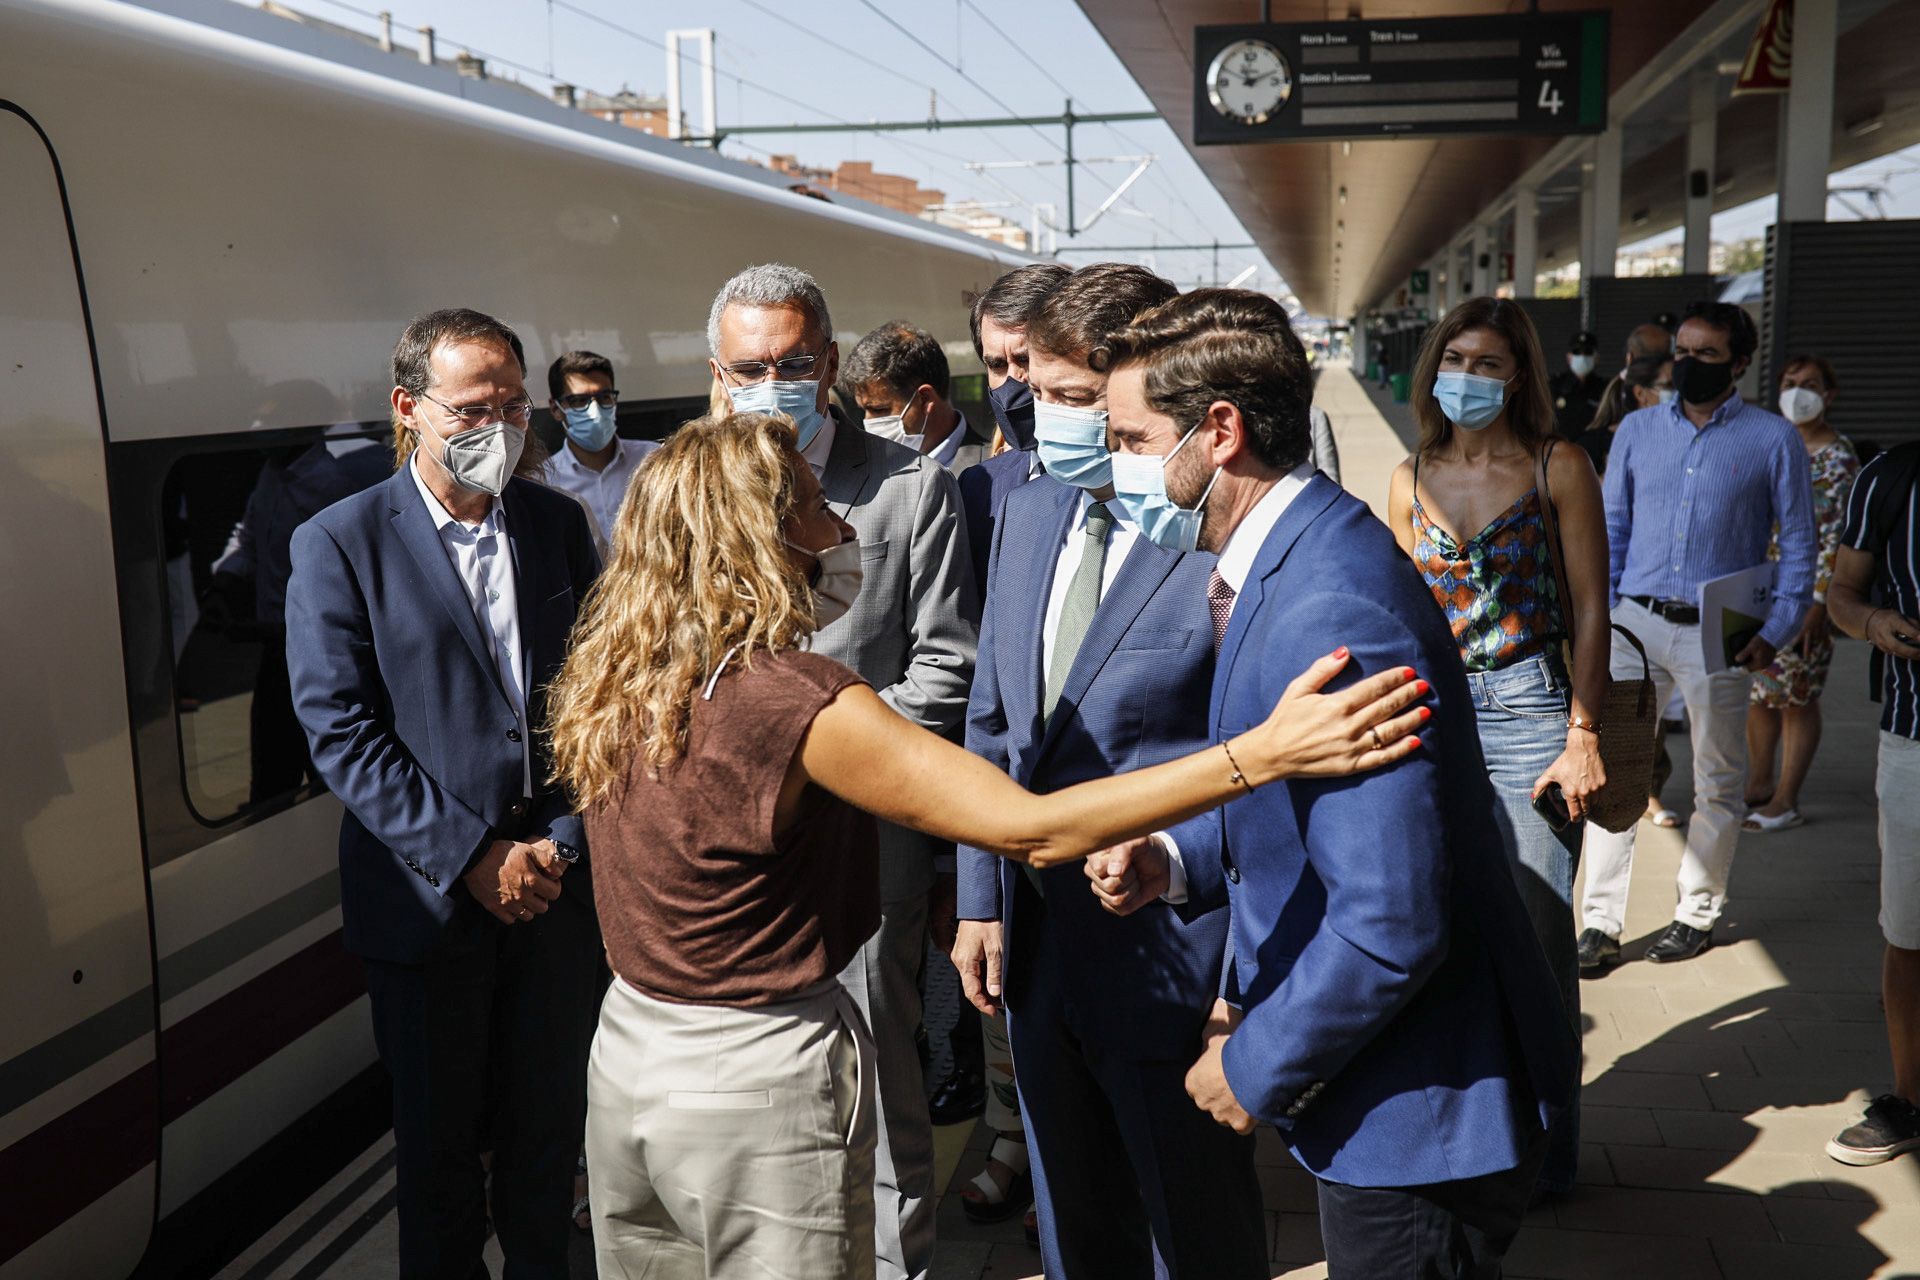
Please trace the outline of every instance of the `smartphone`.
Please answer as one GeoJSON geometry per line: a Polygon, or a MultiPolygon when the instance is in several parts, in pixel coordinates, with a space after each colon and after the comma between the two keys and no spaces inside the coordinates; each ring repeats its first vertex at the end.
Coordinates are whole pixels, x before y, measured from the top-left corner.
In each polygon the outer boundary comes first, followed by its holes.
{"type": "Polygon", "coordinates": [[[1554,832],[1563,831],[1572,820],[1561,786],[1557,783],[1551,783],[1532,799],[1532,805],[1554,832]]]}

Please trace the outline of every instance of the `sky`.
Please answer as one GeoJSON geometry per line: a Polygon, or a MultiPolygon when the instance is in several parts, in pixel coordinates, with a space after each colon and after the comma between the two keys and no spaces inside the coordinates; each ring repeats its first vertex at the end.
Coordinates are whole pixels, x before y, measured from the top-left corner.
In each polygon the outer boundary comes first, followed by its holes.
{"type": "MultiPolygon", "coordinates": [[[[1152,111],[1152,105],[1073,0],[733,0],[282,0],[294,8],[368,32],[377,30],[377,9],[391,9],[398,43],[413,44],[413,27],[433,26],[442,58],[466,49],[489,59],[490,70],[546,91],[556,80],[589,89],[665,94],[665,33],[710,26],[716,33],[720,126],[915,119],[1057,114],[1070,96],[1076,112],[1152,111]]],[[[1245,244],[1250,238],[1165,122],[1155,121],[1077,127],[1077,213],[1082,226],[1143,155],[1157,159],[1102,219],[1078,237],[1058,236],[1062,259],[1074,264],[1115,258],[1144,262],[1185,288],[1215,281],[1216,254],[1210,249],[1086,252],[1104,246],[1245,244]]],[[[945,192],[949,200],[976,200],[1028,228],[1036,206],[1055,205],[1054,220],[1065,218],[1062,130],[1056,126],[931,132],[743,135],[726,139],[722,154],[763,160],[772,152],[793,154],[810,167],[831,168],[843,159],[860,159],[945,192]]],[[[1889,217],[1920,217],[1920,146],[1833,175],[1830,186],[1884,186],[1889,217]]],[[[1218,279],[1272,291],[1284,284],[1258,250],[1229,248],[1217,254],[1218,279]]],[[[1721,242],[1762,235],[1773,219],[1774,199],[1770,197],[1715,214],[1712,235],[1721,242]]],[[[682,65],[690,126],[700,129],[697,67],[689,50],[682,65]]],[[[1833,198],[1827,215],[1837,221],[1860,216],[1866,201],[1853,195],[1853,209],[1833,198]]],[[[1654,247],[1678,238],[1672,228],[1622,248],[1654,247]]]]}
{"type": "MultiPolygon", "coordinates": [[[[466,49],[490,59],[490,71],[546,90],[554,80],[602,91],[666,92],[665,32],[711,26],[716,32],[720,125],[925,119],[931,102],[942,119],[1059,114],[1070,96],[1076,113],[1152,110],[1152,105],[1072,0],[810,0],[803,5],[764,0],[281,0],[293,8],[372,33],[377,9],[388,8],[398,27],[432,26],[442,58],[466,49]]],[[[1035,204],[1064,206],[1063,131],[1056,127],[927,132],[741,136],[724,142],[722,154],[763,160],[769,152],[795,154],[807,166],[830,168],[843,159],[861,159],[944,191],[949,199],[1007,203],[994,212],[1030,227],[1035,204]],[[1055,162],[974,172],[967,163],[1055,162]]],[[[1098,254],[1079,251],[1106,245],[1244,244],[1250,238],[1164,122],[1153,121],[1075,127],[1076,157],[1158,157],[1111,211],[1080,237],[1058,236],[1062,259],[1071,263],[1113,258],[1146,262],[1184,287],[1213,282],[1213,250],[1098,254]]],[[[1127,160],[1079,165],[1076,175],[1077,218],[1082,225],[1135,166],[1127,160]]],[[[1256,249],[1221,249],[1217,258],[1221,283],[1255,268],[1243,286],[1278,291],[1281,279],[1256,249]]],[[[682,71],[690,127],[700,128],[697,64],[688,48],[682,71]]],[[[396,43],[413,44],[412,31],[396,29],[396,43]]]]}

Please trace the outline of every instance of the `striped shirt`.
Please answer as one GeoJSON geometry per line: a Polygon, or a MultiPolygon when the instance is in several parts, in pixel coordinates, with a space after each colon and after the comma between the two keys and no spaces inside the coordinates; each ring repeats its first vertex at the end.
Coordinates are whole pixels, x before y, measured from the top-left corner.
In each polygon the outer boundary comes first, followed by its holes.
{"type": "MultiPolygon", "coordinates": [[[[1920,499],[1911,487],[1906,495],[1890,493],[1885,481],[1887,454],[1881,454],[1859,472],[1848,500],[1841,545],[1876,555],[1875,582],[1890,580],[1891,598],[1879,601],[1909,618],[1920,618],[1920,499]],[[1876,507],[1889,502],[1905,502],[1892,524],[1892,535],[1883,550],[1870,546],[1876,507]]],[[[1880,726],[1885,732],[1920,740],[1920,663],[1883,654],[1882,712],[1880,726]]]]}
{"type": "Polygon", "coordinates": [[[1809,463],[1800,435],[1783,417],[1747,403],[1736,392],[1697,430],[1677,401],[1629,413],[1617,429],[1604,479],[1612,604],[1627,595],[1698,604],[1704,582],[1765,563],[1776,526],[1780,553],[1772,605],[1759,636],[1778,649],[1797,634],[1812,597],[1817,547],[1809,463]]]}

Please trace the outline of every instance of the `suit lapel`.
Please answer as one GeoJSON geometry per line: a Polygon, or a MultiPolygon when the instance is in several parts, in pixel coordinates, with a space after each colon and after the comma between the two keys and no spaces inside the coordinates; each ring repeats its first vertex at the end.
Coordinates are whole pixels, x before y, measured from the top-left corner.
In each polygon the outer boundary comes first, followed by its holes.
{"type": "MultiPolygon", "coordinates": [[[[387,482],[391,518],[396,531],[472,654],[502,699],[507,701],[486,641],[464,585],[460,580],[411,472],[411,460],[387,482]]],[[[523,612],[525,592],[520,592],[523,612]]]]}
{"type": "Polygon", "coordinates": [[[1330,506],[1342,490],[1317,472],[1288,506],[1265,539],[1237,599],[1216,662],[1210,724],[1216,736],[1222,728],[1221,719],[1227,682],[1242,643],[1267,593],[1267,579],[1278,570],[1303,532],[1330,506]]]}
{"type": "MultiPolygon", "coordinates": [[[[1137,536],[1109,591],[1101,600],[1060,693],[1060,706],[1077,706],[1115,648],[1181,559],[1181,554],[1161,548],[1143,535],[1137,536]]],[[[1049,719],[1038,757],[1044,757],[1070,716],[1057,714],[1049,719]]]]}
{"type": "MultiPolygon", "coordinates": [[[[516,571],[516,600],[523,652],[526,662],[528,679],[541,670],[540,661],[544,647],[536,630],[539,604],[545,599],[549,577],[545,571],[558,544],[544,545],[532,535],[528,505],[523,495],[514,491],[520,486],[510,484],[503,501],[505,524],[516,571]]],[[[533,691],[528,689],[528,699],[531,706],[533,691]]]]}
{"type": "Polygon", "coordinates": [[[823,492],[830,506],[843,519],[848,518],[853,508],[865,496],[870,470],[865,431],[847,422],[835,408],[833,415],[835,434],[829,450],[828,460],[820,479],[823,492]]]}

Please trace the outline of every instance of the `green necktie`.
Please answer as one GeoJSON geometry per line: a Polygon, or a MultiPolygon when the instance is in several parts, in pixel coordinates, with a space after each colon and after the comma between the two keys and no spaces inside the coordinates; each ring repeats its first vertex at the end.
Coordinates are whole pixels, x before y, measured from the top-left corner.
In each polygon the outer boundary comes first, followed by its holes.
{"type": "Polygon", "coordinates": [[[1108,536],[1114,523],[1104,503],[1094,502],[1087,509],[1082,554],[1067,590],[1058,623],[1052,658],[1048,666],[1043,707],[1045,718],[1051,718],[1078,653],[1100,603],[1108,536]]]}

